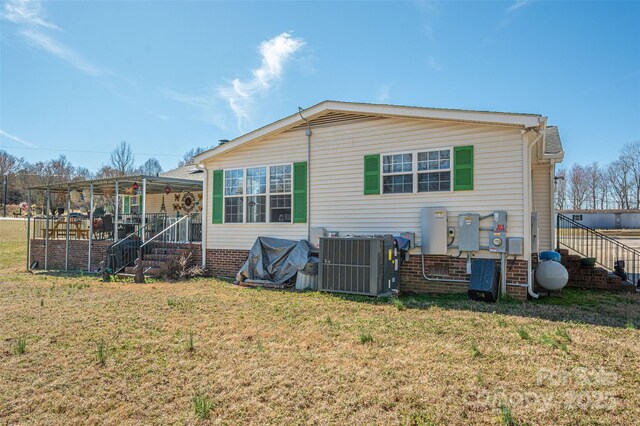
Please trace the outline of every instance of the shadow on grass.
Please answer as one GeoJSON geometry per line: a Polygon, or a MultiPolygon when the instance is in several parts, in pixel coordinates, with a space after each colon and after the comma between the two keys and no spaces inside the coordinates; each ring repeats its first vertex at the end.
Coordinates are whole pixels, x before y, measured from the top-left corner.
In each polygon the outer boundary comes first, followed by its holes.
{"type": "Polygon", "coordinates": [[[640,327],[640,294],[617,293],[573,288],[565,288],[561,294],[548,297],[542,295],[539,299],[522,302],[509,297],[499,299],[496,303],[481,302],[470,300],[465,293],[437,295],[401,295],[397,297],[388,297],[376,298],[348,294],[330,293],[330,297],[361,303],[378,305],[393,304],[400,310],[409,309],[428,309],[434,307],[445,309],[510,315],[554,321],[624,328],[640,327]]]}

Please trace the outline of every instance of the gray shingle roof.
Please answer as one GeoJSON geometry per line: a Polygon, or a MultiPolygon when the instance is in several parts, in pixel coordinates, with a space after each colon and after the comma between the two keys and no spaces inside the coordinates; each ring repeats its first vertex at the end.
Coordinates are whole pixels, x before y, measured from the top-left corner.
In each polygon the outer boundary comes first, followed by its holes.
{"type": "Polygon", "coordinates": [[[546,137],[545,154],[550,155],[559,155],[563,154],[563,149],[558,129],[556,126],[546,126],[546,137]]]}
{"type": "Polygon", "coordinates": [[[202,170],[196,168],[193,164],[182,166],[177,168],[160,174],[161,177],[165,177],[185,179],[202,181],[204,174],[202,170]]]}

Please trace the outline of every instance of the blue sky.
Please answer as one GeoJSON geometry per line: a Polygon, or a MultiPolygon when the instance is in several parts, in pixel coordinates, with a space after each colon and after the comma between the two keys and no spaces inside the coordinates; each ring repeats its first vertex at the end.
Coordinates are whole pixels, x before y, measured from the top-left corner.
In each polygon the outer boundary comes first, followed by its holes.
{"type": "Polygon", "coordinates": [[[131,143],[138,164],[153,155],[169,170],[190,147],[215,145],[219,139],[230,139],[326,99],[468,109],[540,113],[559,126],[566,153],[565,164],[612,161],[623,144],[640,138],[640,1],[578,2],[550,1],[464,2],[270,2],[160,1],[37,1],[11,0],[2,2],[0,25],[0,148],[33,162],[65,154],[75,164],[96,171],[122,139],[131,143]]]}

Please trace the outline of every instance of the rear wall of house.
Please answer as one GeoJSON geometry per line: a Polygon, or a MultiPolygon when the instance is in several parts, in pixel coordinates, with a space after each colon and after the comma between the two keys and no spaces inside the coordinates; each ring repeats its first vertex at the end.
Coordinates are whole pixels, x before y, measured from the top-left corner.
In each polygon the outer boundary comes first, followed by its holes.
{"type": "MultiPolygon", "coordinates": [[[[344,234],[358,234],[416,232],[416,244],[420,244],[420,212],[423,207],[432,206],[448,208],[448,225],[457,228],[458,213],[474,212],[488,214],[496,210],[506,210],[508,214],[508,236],[524,236],[524,216],[523,143],[520,130],[514,127],[456,123],[428,120],[393,118],[372,118],[358,121],[313,128],[310,169],[311,213],[311,226],[324,228],[344,234]],[[365,155],[397,153],[474,145],[474,189],[469,191],[434,192],[430,193],[363,195],[364,177],[363,164],[365,155]]],[[[244,146],[206,162],[210,184],[213,170],[307,161],[307,144],[304,130],[294,130],[244,146]]],[[[211,224],[211,197],[207,197],[207,249],[248,250],[259,235],[293,239],[302,239],[307,237],[307,224],[211,224]]],[[[488,245],[488,233],[481,231],[481,245],[488,245]]],[[[479,257],[498,257],[483,251],[479,257]]],[[[491,220],[482,222],[481,226],[491,226],[491,220]]]]}

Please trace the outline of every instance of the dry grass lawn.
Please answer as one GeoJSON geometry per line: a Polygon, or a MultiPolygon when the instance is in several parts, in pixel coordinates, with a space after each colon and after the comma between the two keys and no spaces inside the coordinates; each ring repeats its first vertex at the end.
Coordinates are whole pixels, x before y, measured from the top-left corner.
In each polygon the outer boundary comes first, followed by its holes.
{"type": "Polygon", "coordinates": [[[94,277],[24,274],[22,234],[14,222],[0,222],[0,424],[388,424],[637,424],[640,413],[640,332],[640,301],[637,295],[607,295],[575,291],[549,302],[480,304],[458,297],[426,297],[376,301],[314,293],[280,292],[240,288],[212,278],[174,284],[161,282],[138,285],[123,282],[103,283],[94,277]],[[211,405],[196,416],[194,396],[211,405]]]}

